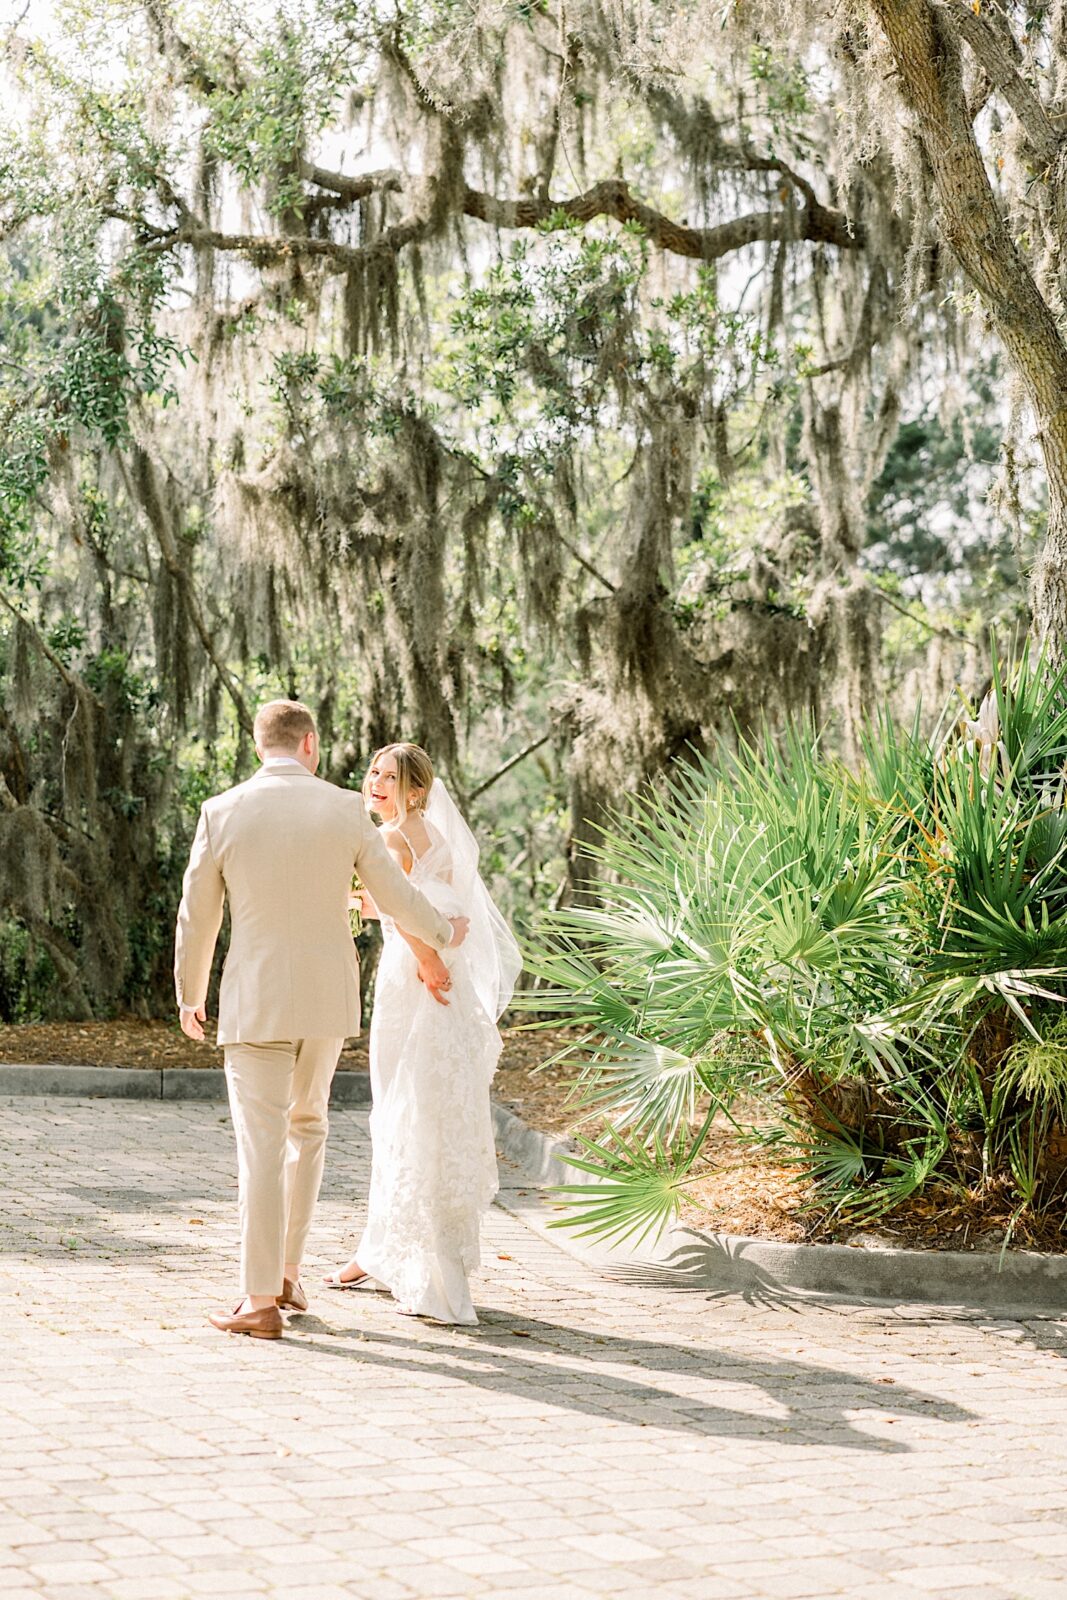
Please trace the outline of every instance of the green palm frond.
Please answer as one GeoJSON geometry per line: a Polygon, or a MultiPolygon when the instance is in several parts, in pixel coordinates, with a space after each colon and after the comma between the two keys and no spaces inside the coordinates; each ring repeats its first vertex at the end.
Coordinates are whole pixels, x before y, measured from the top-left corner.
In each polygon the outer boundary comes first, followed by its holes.
{"type": "Polygon", "coordinates": [[[937,781],[938,819],[946,837],[946,862],[952,876],[955,902],[968,907],[983,904],[1005,909],[1019,919],[1025,907],[1038,903],[1048,888],[1061,885],[1067,840],[1067,830],[1063,831],[1058,851],[1048,849],[1057,832],[1044,810],[1036,811],[1014,784],[1002,782],[996,770],[981,774],[978,755],[953,762],[937,781]]]}
{"type": "Polygon", "coordinates": [[[800,1124],[790,1118],[784,1120],[778,1144],[785,1158],[796,1166],[798,1179],[811,1186],[811,1205],[832,1215],[840,1213],[870,1177],[875,1167],[878,1153],[869,1149],[862,1134],[825,1114],[821,1122],[800,1124]]]}
{"type": "Polygon", "coordinates": [[[1047,1116],[1021,1115],[1012,1121],[1008,1128],[1008,1159],[1016,1190],[1021,1202],[1020,1209],[1034,1206],[1039,1194],[1043,1136],[1047,1129],[1047,1116]]]}
{"type": "Polygon", "coordinates": [[[1060,1016],[1040,1037],[1026,1037],[1018,1041],[1009,1051],[1001,1065],[1001,1074],[1005,1085],[1037,1106],[1049,1109],[1061,1123],[1067,1122],[1067,1017],[1060,1016]]]}
{"type": "Polygon", "coordinates": [[[917,703],[910,726],[904,730],[898,725],[887,706],[880,707],[874,717],[864,724],[860,740],[864,761],[861,785],[887,816],[906,826],[913,826],[916,818],[925,816],[934,767],[931,746],[940,742],[945,716],[931,739],[922,737],[922,707],[917,703]]]}
{"type": "Polygon", "coordinates": [[[1029,831],[1027,846],[1027,866],[1041,884],[1043,906],[1047,907],[1051,915],[1062,916],[1067,910],[1067,876],[1062,869],[1067,858],[1067,807],[1065,803],[1064,780],[1062,775],[1054,785],[1045,786],[1039,798],[1040,809],[1029,831]]]}
{"type": "Polygon", "coordinates": [[[949,1146],[948,1138],[930,1130],[920,1138],[910,1142],[903,1154],[888,1156],[883,1162],[880,1170],[863,1192],[849,1196],[842,1208],[850,1220],[857,1222],[870,1220],[887,1214],[921,1191],[944,1157],[949,1146]]]}
{"type": "Polygon", "coordinates": [[[684,1189],[696,1179],[692,1169],[703,1138],[672,1147],[657,1138],[649,1149],[612,1131],[603,1144],[581,1139],[586,1155],[568,1157],[570,1165],[588,1174],[593,1182],[555,1185],[551,1191],[567,1198],[570,1214],[552,1221],[549,1226],[574,1228],[580,1237],[594,1236],[606,1241],[640,1243],[650,1237],[658,1238],[678,1213],[684,1189]]]}
{"type": "Polygon", "coordinates": [[[589,1053],[581,1075],[590,1084],[582,1100],[592,1114],[607,1110],[617,1127],[627,1127],[644,1137],[655,1137],[670,1145],[682,1127],[687,1127],[695,1115],[697,1099],[707,1084],[696,1058],[669,1047],[637,1036],[621,1036],[605,1042],[589,1053]]]}
{"type": "Polygon", "coordinates": [[[998,711],[1000,736],[1008,763],[1018,779],[1038,784],[1051,773],[1061,773],[1067,760],[1067,667],[1051,670],[1042,654],[1035,659],[1028,641],[1024,646],[1013,669],[1007,672],[995,651],[993,661],[993,691],[998,711]]]}
{"type": "Polygon", "coordinates": [[[1003,907],[981,900],[978,905],[953,907],[952,922],[943,949],[931,957],[930,968],[933,972],[979,972],[991,968],[1020,970],[1039,969],[1048,974],[1060,973],[1067,983],[1067,918],[1052,916],[1047,905],[1039,906],[1036,920],[1030,906],[1024,906],[1020,917],[1003,907]]]}

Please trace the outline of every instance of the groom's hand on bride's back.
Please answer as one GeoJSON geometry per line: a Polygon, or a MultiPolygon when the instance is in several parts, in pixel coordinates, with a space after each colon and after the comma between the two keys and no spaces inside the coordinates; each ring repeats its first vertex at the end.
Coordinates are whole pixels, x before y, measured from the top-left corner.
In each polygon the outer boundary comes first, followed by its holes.
{"type": "Polygon", "coordinates": [[[467,935],[469,928],[469,919],[465,916],[455,916],[447,919],[451,924],[453,929],[453,935],[449,947],[453,948],[462,944],[467,935]]]}

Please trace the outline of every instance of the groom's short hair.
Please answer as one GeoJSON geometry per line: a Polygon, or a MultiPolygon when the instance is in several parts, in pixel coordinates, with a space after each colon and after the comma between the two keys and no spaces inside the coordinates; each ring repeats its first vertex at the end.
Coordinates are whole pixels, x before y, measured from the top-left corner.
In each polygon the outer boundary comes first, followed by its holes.
{"type": "Polygon", "coordinates": [[[261,750],[277,750],[287,752],[296,752],[306,735],[316,731],[315,720],[309,708],[301,702],[281,699],[268,702],[259,708],[254,719],[253,733],[256,746],[261,750]]]}

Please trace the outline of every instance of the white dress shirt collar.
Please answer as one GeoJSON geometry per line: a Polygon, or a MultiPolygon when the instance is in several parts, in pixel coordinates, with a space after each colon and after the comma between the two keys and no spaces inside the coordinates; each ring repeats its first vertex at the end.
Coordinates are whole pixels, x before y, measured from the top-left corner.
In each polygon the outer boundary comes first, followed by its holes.
{"type": "Polygon", "coordinates": [[[268,756],[262,762],[262,769],[267,770],[273,770],[294,767],[304,771],[308,770],[297,758],[284,756],[268,756]]]}

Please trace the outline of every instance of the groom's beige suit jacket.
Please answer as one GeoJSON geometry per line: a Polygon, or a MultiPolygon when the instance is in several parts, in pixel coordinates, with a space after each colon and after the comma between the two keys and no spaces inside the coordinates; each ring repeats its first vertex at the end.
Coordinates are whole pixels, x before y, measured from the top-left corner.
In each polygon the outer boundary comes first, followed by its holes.
{"type": "Polygon", "coordinates": [[[226,896],[229,900],[231,929],[220,994],[218,1040],[220,1044],[348,1037],[358,1032],[360,1021],[358,960],[349,924],[348,898],[354,870],[380,909],[421,940],[442,949],[451,940],[452,927],[408,880],[382,843],[359,795],[321,780],[297,765],[262,768],[254,777],[204,803],[185,876],[176,932],[175,981],[179,1005],[203,1006],[226,896]]]}

